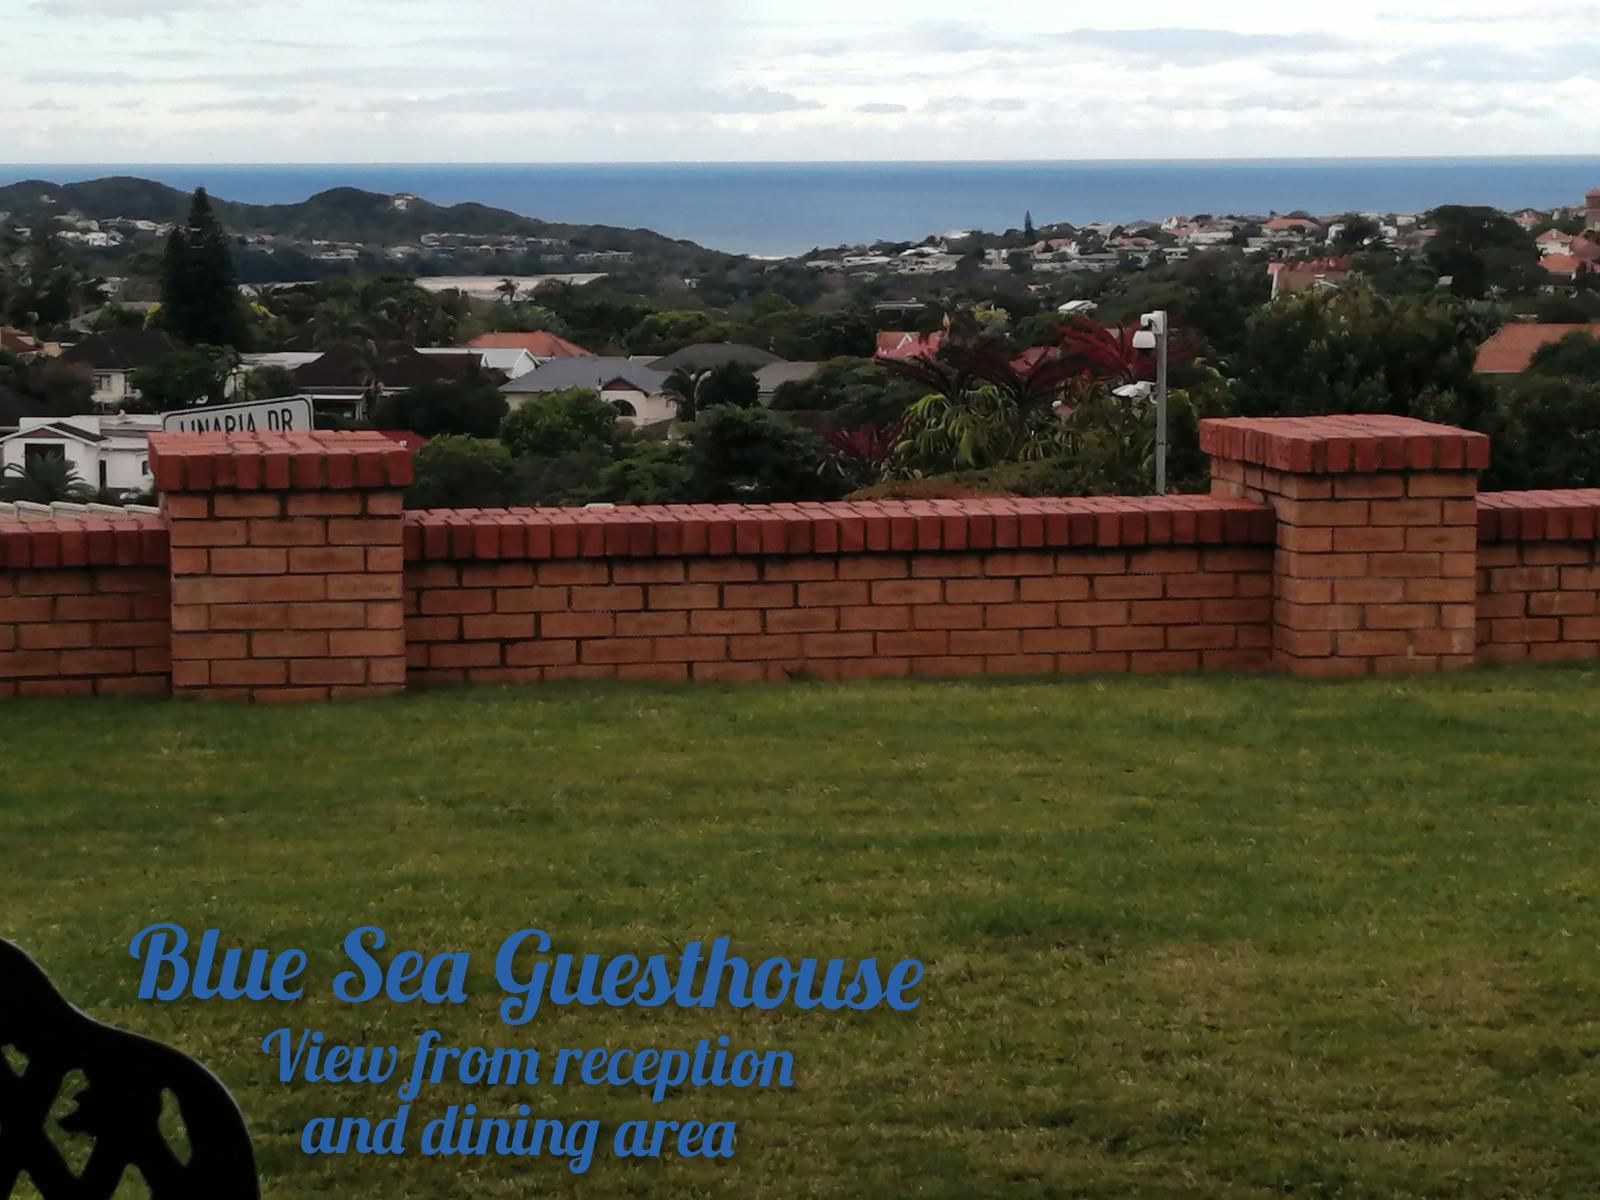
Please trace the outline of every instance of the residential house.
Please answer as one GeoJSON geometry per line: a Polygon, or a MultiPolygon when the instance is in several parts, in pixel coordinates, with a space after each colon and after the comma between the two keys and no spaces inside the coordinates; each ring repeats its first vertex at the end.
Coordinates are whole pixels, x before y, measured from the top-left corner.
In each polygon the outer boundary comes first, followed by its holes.
{"type": "Polygon", "coordinates": [[[539,330],[483,333],[466,344],[473,349],[498,350],[524,350],[531,356],[537,367],[552,360],[579,357],[592,357],[591,352],[577,344],[550,332],[539,330]]]}
{"type": "Polygon", "coordinates": [[[1600,324],[1513,323],[1505,325],[1479,347],[1475,364],[1476,373],[1498,375],[1519,374],[1527,369],[1538,351],[1573,333],[1584,333],[1600,338],[1600,324]]]}
{"type": "Polygon", "coordinates": [[[1549,229],[1537,236],[1535,240],[1536,245],[1541,255],[1566,255],[1571,253],[1572,236],[1557,229],[1549,229]]]}
{"type": "Polygon", "coordinates": [[[0,352],[8,353],[26,362],[43,357],[54,357],[61,354],[61,348],[57,343],[48,342],[10,326],[0,326],[0,352]]]}
{"type": "Polygon", "coordinates": [[[1586,194],[1585,201],[1585,229],[1600,231],[1600,186],[1589,190],[1586,194]]]}
{"type": "Polygon", "coordinates": [[[1191,227],[1179,233],[1179,242],[1193,248],[1215,247],[1231,244],[1234,238],[1234,229],[1213,225],[1191,227]]]}
{"type": "Polygon", "coordinates": [[[660,424],[675,419],[678,404],[666,394],[665,387],[669,373],[627,358],[588,356],[590,357],[553,360],[506,383],[501,389],[512,409],[551,393],[577,388],[591,389],[616,408],[622,423],[639,427],[660,424]]]}
{"type": "Polygon", "coordinates": [[[357,347],[343,345],[332,348],[293,371],[299,392],[312,400],[315,410],[351,419],[365,419],[370,397],[401,393],[428,384],[477,378],[497,386],[505,382],[504,374],[485,368],[474,356],[430,357],[404,345],[382,347],[375,362],[357,347]]]}
{"type": "Polygon", "coordinates": [[[25,469],[35,462],[52,459],[67,462],[83,482],[94,488],[124,493],[145,492],[153,487],[148,451],[148,434],[160,428],[160,417],[124,415],[83,415],[66,417],[22,416],[17,431],[0,438],[0,469],[25,469]]]}
{"type": "Polygon", "coordinates": [[[786,361],[767,365],[755,372],[760,389],[759,400],[763,406],[770,406],[777,389],[785,383],[804,382],[816,374],[822,364],[815,362],[790,362],[786,361]]]}
{"type": "Polygon", "coordinates": [[[1343,285],[1350,273],[1351,261],[1348,256],[1329,256],[1302,262],[1274,262],[1267,264],[1267,271],[1272,280],[1271,298],[1313,289],[1332,289],[1343,285]]]}
{"type": "Polygon", "coordinates": [[[1530,231],[1536,228],[1548,219],[1546,214],[1530,209],[1524,209],[1512,214],[1512,218],[1522,229],[1530,231]]]}
{"type": "Polygon", "coordinates": [[[1274,216],[1263,224],[1262,229],[1269,234],[1296,234],[1308,237],[1321,234],[1324,226],[1312,218],[1274,216]]]}
{"type": "Polygon", "coordinates": [[[780,356],[752,346],[729,343],[701,343],[685,347],[669,355],[656,359],[650,364],[655,370],[668,374],[681,367],[697,372],[732,364],[744,366],[753,372],[770,365],[784,361],[780,356]]]}
{"type": "Polygon", "coordinates": [[[1539,264],[1549,276],[1551,284],[1573,284],[1588,276],[1600,275],[1600,263],[1579,257],[1573,254],[1551,254],[1541,257],[1539,264]]]}
{"type": "Polygon", "coordinates": [[[925,334],[897,331],[893,332],[880,332],[877,336],[875,357],[881,359],[898,360],[933,356],[943,345],[947,335],[941,331],[925,334]]]}
{"type": "Polygon", "coordinates": [[[475,359],[485,368],[498,371],[508,379],[512,379],[535,369],[540,364],[527,350],[518,348],[476,348],[468,347],[429,348],[417,347],[419,353],[431,357],[450,357],[475,359]]]}
{"type": "Polygon", "coordinates": [[[138,395],[130,380],[133,371],[152,365],[168,355],[188,349],[186,344],[164,331],[140,329],[136,330],[116,330],[91,334],[62,352],[61,361],[86,367],[93,375],[93,402],[101,410],[114,410],[138,395]]]}
{"type": "Polygon", "coordinates": [[[912,299],[903,300],[889,300],[875,303],[873,307],[875,315],[915,316],[927,310],[927,303],[912,299]]]}

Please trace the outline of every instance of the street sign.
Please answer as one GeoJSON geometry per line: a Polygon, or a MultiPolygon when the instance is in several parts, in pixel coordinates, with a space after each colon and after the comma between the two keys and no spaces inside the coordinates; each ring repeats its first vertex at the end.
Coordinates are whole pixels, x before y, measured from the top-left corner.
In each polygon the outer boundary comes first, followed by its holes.
{"type": "Polygon", "coordinates": [[[306,397],[287,397],[260,401],[223,405],[210,405],[175,411],[161,414],[163,430],[171,432],[222,432],[281,433],[310,431],[313,427],[312,401],[306,397]]]}

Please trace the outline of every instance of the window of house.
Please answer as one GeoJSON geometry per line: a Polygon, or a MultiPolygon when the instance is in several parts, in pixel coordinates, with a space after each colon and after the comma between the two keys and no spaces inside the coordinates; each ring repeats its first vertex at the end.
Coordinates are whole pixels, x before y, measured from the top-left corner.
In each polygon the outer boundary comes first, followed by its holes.
{"type": "Polygon", "coordinates": [[[65,447],[55,443],[30,443],[24,445],[24,463],[27,468],[32,468],[41,463],[66,461],[65,447]]]}
{"type": "Polygon", "coordinates": [[[149,476],[151,473],[150,465],[147,459],[142,459],[140,462],[140,470],[141,476],[149,476]]]}
{"type": "Polygon", "coordinates": [[[105,373],[95,374],[94,383],[95,390],[99,392],[106,392],[112,390],[112,375],[105,373]]]}
{"type": "Polygon", "coordinates": [[[621,399],[611,401],[620,416],[627,417],[637,417],[637,410],[631,402],[621,399]]]}

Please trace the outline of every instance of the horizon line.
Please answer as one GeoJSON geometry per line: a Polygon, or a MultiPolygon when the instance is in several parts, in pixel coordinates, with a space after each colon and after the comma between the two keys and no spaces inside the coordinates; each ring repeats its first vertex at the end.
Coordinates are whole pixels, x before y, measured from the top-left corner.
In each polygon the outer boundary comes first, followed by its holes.
{"type": "Polygon", "coordinates": [[[566,168],[571,167],[701,167],[760,166],[817,167],[850,166],[961,166],[1150,164],[1335,163],[1382,162],[1386,163],[1555,162],[1577,162],[1592,159],[1600,163],[1600,151],[1586,153],[1548,154],[1418,155],[1402,154],[1340,155],[1253,155],[1192,157],[888,159],[878,158],[803,159],[702,159],[533,161],[529,160],[229,160],[165,160],[58,160],[0,160],[0,168],[39,168],[90,167],[100,169],[128,167],[159,168],[303,167],[307,168],[500,167],[566,168]]]}

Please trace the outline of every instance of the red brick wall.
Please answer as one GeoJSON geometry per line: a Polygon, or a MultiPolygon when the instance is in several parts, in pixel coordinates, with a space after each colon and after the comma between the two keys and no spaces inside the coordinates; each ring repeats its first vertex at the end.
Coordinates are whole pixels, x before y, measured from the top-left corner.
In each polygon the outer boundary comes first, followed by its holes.
{"type": "Polygon", "coordinates": [[[740,681],[881,676],[1260,669],[1271,659],[1271,549],[1243,545],[903,553],[421,562],[408,567],[406,626],[411,679],[417,683],[518,682],[572,678],[740,681]]]}
{"type": "Polygon", "coordinates": [[[169,688],[169,590],[165,528],[157,517],[129,515],[0,521],[0,696],[165,693],[169,688]]]}
{"type": "Polygon", "coordinates": [[[405,639],[401,601],[403,558],[402,488],[411,477],[409,457],[396,444],[376,433],[230,439],[219,435],[152,438],[152,461],[170,528],[172,587],[172,685],[175,692],[202,698],[289,702],[395,693],[405,685],[405,639]]]}
{"type": "Polygon", "coordinates": [[[1393,417],[1349,417],[1207,422],[1201,436],[1214,458],[1215,496],[402,512],[399,493],[411,475],[405,453],[375,434],[319,434],[282,438],[156,435],[151,446],[164,512],[0,510],[0,696],[169,690],[205,698],[296,700],[379,694],[418,684],[594,678],[733,681],[878,676],[1283,669],[1311,675],[1440,670],[1476,662],[1600,656],[1600,490],[1471,495],[1489,447],[1479,435],[1393,417]]]}
{"type": "Polygon", "coordinates": [[[1268,504],[1276,516],[1274,662],[1283,669],[1304,676],[1353,676],[1461,669],[1473,665],[1477,471],[1487,464],[1488,440],[1481,435],[1404,418],[1355,416],[1207,422],[1203,443],[1213,455],[1213,493],[1268,504]]]}
{"type": "Polygon", "coordinates": [[[1484,662],[1584,659],[1600,656],[1600,556],[1596,538],[1600,530],[1600,490],[1493,493],[1480,498],[1477,562],[1477,660],[1484,662]]]}

